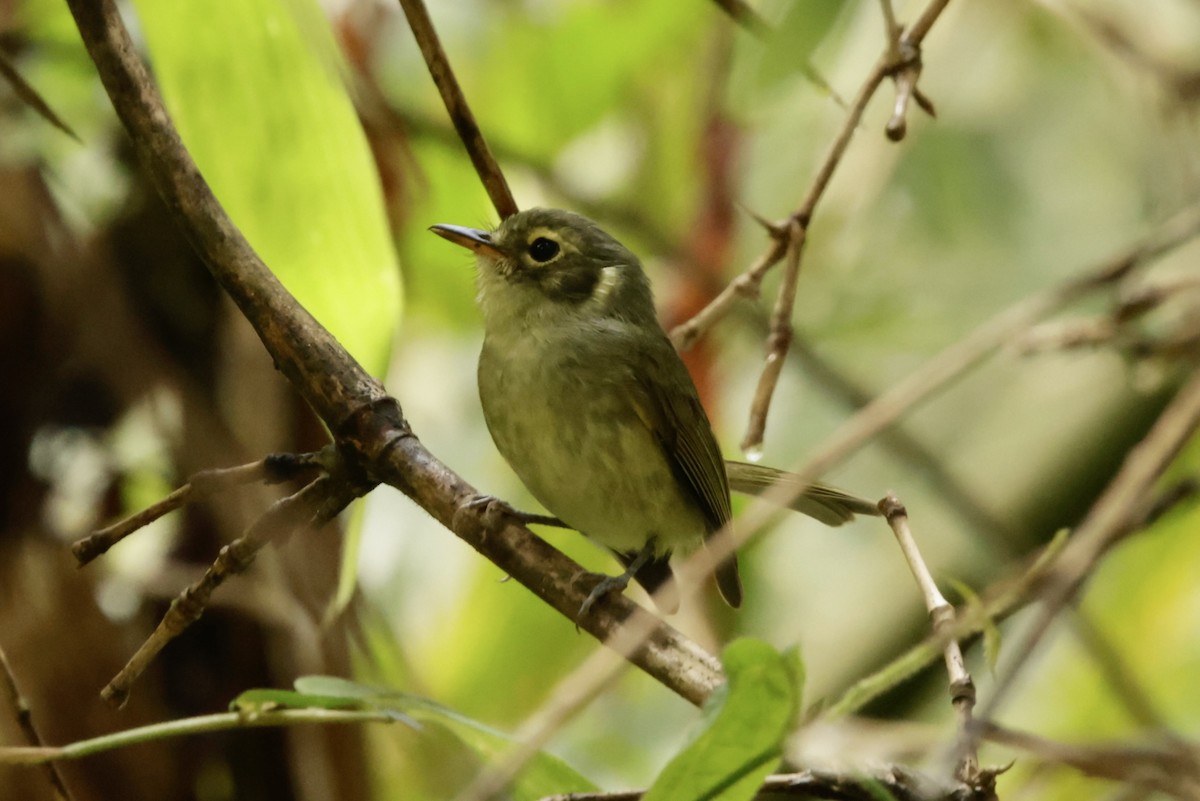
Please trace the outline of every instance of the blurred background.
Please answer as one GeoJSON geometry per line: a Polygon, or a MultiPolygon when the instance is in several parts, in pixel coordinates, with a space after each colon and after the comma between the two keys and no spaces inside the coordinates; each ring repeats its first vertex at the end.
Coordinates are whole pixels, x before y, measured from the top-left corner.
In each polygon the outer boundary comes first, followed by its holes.
{"type": "MultiPolygon", "coordinates": [[[[288,687],[297,676],[328,673],[421,694],[485,724],[512,731],[596,644],[390,488],[379,488],[335,526],[291,539],[222,587],[204,618],[164,650],[119,712],[97,696],[187,584],[283,490],[245,487],[193,505],[139,532],[82,571],[74,567],[69,542],[164,495],[195,471],[323,445],[326,436],[173,226],[119,126],[64,6],[56,0],[0,0],[0,51],[79,137],[57,132],[7,83],[0,84],[0,641],[44,739],[54,745],[159,720],[217,711],[248,687],[288,687]]],[[[861,405],[1012,304],[1119,255],[1196,197],[1200,183],[1200,5],[1194,0],[986,1],[951,3],[926,40],[921,88],[937,105],[936,121],[913,109],[904,142],[882,136],[895,91],[884,83],[812,220],[794,317],[797,333],[767,423],[764,462],[795,467],[861,405]]],[[[492,447],[477,402],[474,371],[480,340],[470,257],[425,231],[433,223],[492,226],[497,220],[444,113],[398,4],[367,1],[247,0],[224,9],[140,0],[123,7],[200,167],[266,262],[395,394],[424,444],[481,491],[537,508],[492,447]]],[[[769,244],[750,212],[778,220],[796,208],[884,43],[880,3],[766,0],[755,5],[775,31],[764,41],[735,28],[713,3],[658,0],[466,0],[430,6],[450,59],[521,206],[558,205],[591,215],[644,258],[667,327],[695,313],[769,244]]],[[[1169,398],[1185,367],[1169,350],[1135,345],[1195,328],[1194,297],[1182,296],[1096,347],[1027,349],[1014,341],[823,478],[871,499],[898,492],[937,579],[957,601],[1017,572],[1029,554],[1081,518],[1169,398]]],[[[998,720],[1067,743],[1148,737],[1158,727],[1200,735],[1200,543],[1197,510],[1181,507],[1109,554],[1076,610],[1062,616],[998,720]]],[[[928,633],[922,601],[885,524],[865,519],[835,530],[793,515],[756,537],[742,555],[747,604],[735,614],[711,594],[670,621],[712,651],[744,634],[800,650],[806,669],[805,708],[828,702],[928,633]]],[[[392,727],[240,732],[146,744],[61,767],[75,799],[451,799],[478,769],[478,758],[449,738],[392,727]]],[[[698,710],[633,670],[555,738],[549,749],[607,790],[646,785],[698,724],[698,710]]],[[[869,705],[867,719],[911,723],[876,736],[848,729],[800,737],[793,751],[804,764],[848,771],[892,760],[934,770],[954,731],[944,672],[935,666],[869,705]]],[[[686,356],[728,456],[738,455],[779,276],[771,275],[760,302],[745,301],[686,356]]],[[[1018,762],[999,784],[1004,799],[1152,798],[991,746],[984,763],[1018,762]]],[[[1179,246],[1130,283],[1196,279],[1200,244],[1179,246]]],[[[0,799],[51,798],[41,773],[0,767],[0,799]]],[[[538,531],[591,569],[613,571],[616,563],[574,532],[538,531]]],[[[1109,312],[1117,296],[1102,292],[1052,322],[1062,327],[1109,312]]],[[[967,654],[982,699],[993,669],[978,643],[967,654]]],[[[15,722],[0,714],[0,744],[18,744],[15,722]]],[[[899,21],[911,21],[924,4],[896,2],[899,21]]],[[[1176,468],[1184,476],[1200,458],[1192,446],[1176,468]]],[[[1018,614],[999,629],[1008,638],[1026,623],[1018,614]]]]}

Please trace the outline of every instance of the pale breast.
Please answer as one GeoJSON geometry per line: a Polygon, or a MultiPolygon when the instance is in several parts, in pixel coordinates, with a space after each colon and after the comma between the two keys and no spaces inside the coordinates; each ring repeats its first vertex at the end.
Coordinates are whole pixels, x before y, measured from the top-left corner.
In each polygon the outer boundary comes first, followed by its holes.
{"type": "Polygon", "coordinates": [[[479,365],[479,383],[484,415],[498,449],[534,496],[553,514],[599,543],[619,551],[640,551],[649,537],[656,537],[662,551],[699,544],[704,532],[704,518],[681,489],[659,445],[635,411],[622,387],[620,359],[598,364],[596,356],[578,352],[580,348],[523,338],[500,343],[491,338],[485,342],[479,365]]]}

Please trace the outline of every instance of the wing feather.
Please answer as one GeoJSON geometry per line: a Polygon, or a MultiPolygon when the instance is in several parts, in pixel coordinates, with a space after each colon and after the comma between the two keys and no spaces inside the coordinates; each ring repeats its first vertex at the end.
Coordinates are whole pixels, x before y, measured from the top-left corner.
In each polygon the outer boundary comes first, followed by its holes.
{"type": "MultiPolygon", "coordinates": [[[[657,370],[640,372],[636,375],[632,398],[639,417],[656,439],[681,488],[695,501],[706,522],[706,539],[726,525],[732,516],[729,485],[724,462],[707,417],[685,368],[664,338],[667,355],[654,361],[657,370]]],[[[720,564],[715,573],[720,592],[732,606],[740,606],[742,593],[735,555],[720,564]]],[[[644,354],[652,359],[655,354],[644,354]]]]}

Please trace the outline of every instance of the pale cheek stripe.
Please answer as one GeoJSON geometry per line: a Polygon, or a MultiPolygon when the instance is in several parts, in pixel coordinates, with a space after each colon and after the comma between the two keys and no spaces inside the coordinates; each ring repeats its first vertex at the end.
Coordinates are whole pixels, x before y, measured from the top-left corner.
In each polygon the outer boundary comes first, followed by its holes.
{"type": "Polygon", "coordinates": [[[620,278],[620,267],[613,265],[609,265],[601,269],[601,277],[588,301],[590,305],[605,306],[612,291],[618,285],[620,278]]]}

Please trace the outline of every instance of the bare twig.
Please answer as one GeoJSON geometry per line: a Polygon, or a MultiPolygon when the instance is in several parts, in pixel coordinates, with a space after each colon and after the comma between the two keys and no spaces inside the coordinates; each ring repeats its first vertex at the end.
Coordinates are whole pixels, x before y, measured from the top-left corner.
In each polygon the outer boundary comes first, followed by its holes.
{"type": "Polygon", "coordinates": [[[176,509],[234,486],[258,482],[276,483],[291,478],[299,471],[320,466],[315,454],[272,454],[258,461],[236,467],[205,470],[193,474],[186,483],[159,501],[144,509],[73,543],[71,549],[80,567],[87,564],[129,535],[176,509]]]}
{"type": "Polygon", "coordinates": [[[1006,671],[998,676],[994,691],[979,713],[981,718],[990,720],[1010,693],[1017,677],[1061,610],[1073,600],[1101,557],[1115,541],[1129,530],[1130,522],[1144,515],[1148,497],[1153,485],[1200,425],[1200,371],[1196,371],[1163,412],[1145,438],[1129,453],[1121,469],[1095,504],[1051,568],[1041,592],[1042,604],[1036,619],[1020,639],[1009,647],[1010,660],[1006,671]]]}
{"type": "Polygon", "coordinates": [[[891,60],[898,63],[900,61],[899,40],[904,28],[897,21],[891,0],[880,0],[881,11],[885,30],[885,41],[888,48],[888,54],[891,60]]]}
{"type": "MultiPolygon", "coordinates": [[[[15,677],[4,650],[0,646],[0,698],[17,723],[23,739],[29,749],[40,749],[44,747],[42,741],[32,718],[32,713],[28,703],[18,688],[15,677]]],[[[52,789],[56,801],[70,801],[71,797],[56,766],[49,763],[44,766],[43,772],[52,789]]]]}
{"type": "Polygon", "coordinates": [[[460,87],[434,28],[423,0],[399,0],[405,15],[449,115],[487,192],[498,215],[503,219],[516,213],[519,209],[503,174],[489,148],[460,87]]]}
{"type": "MultiPolygon", "coordinates": [[[[890,525],[921,592],[935,632],[945,640],[944,659],[949,681],[951,701],[958,717],[959,737],[965,741],[971,725],[976,696],[974,683],[966,668],[958,641],[949,632],[954,628],[956,620],[955,610],[941,593],[921,555],[908,523],[907,510],[895,495],[890,494],[880,502],[879,507],[890,525]]],[[[963,747],[955,771],[957,778],[965,783],[974,784],[980,776],[978,757],[974,747],[963,747]]]]}
{"type": "MultiPolygon", "coordinates": [[[[757,298],[764,275],[789,252],[794,253],[777,299],[767,346],[767,355],[743,443],[743,450],[752,453],[761,447],[766,412],[778,378],[779,362],[786,350],[787,331],[776,324],[780,311],[786,309],[789,315],[787,323],[790,330],[790,312],[794,305],[801,247],[792,243],[803,241],[814,212],[846,150],[871,98],[885,78],[892,76],[902,90],[898,96],[897,114],[903,120],[900,96],[916,96],[916,82],[920,69],[920,43],[945,4],[945,0],[933,0],[920,18],[923,27],[909,30],[898,36],[889,34],[884,51],[868,75],[849,107],[845,121],[823,158],[807,193],[800,205],[789,217],[788,223],[770,226],[772,244],[746,272],[739,276],[693,317],[673,329],[670,336],[678,349],[687,349],[709,328],[726,315],[739,297],[757,298]],[[792,223],[799,227],[799,233],[783,237],[778,232],[791,230],[792,223]]],[[[884,2],[885,18],[891,10],[890,3],[884,2]]],[[[889,27],[894,26],[894,17],[885,19],[889,27]]],[[[887,129],[891,137],[896,116],[887,129]]]]}
{"type": "MultiPolygon", "coordinates": [[[[896,658],[887,665],[851,686],[838,698],[823,709],[821,716],[835,718],[853,714],[935,661],[951,638],[963,641],[975,638],[987,625],[1004,620],[1033,601],[1044,584],[1050,566],[1061,552],[1066,538],[1060,538],[1033,554],[1020,569],[994,583],[981,594],[981,602],[966,608],[949,630],[935,633],[896,658]]],[[[1125,526],[1121,536],[1127,536],[1152,525],[1155,521],[1179,504],[1195,498],[1198,491],[1197,482],[1190,477],[1173,485],[1141,505],[1125,526]]]]}
{"type": "Polygon", "coordinates": [[[57,114],[34,87],[25,80],[5,53],[0,50],[0,77],[7,81],[17,96],[40,116],[53,126],[73,139],[78,143],[82,144],[80,138],[57,114]]]}
{"type": "MultiPolygon", "coordinates": [[[[817,204],[839,164],[855,131],[859,126],[867,105],[882,82],[902,65],[891,57],[893,46],[890,41],[884,52],[872,68],[849,105],[846,118],[822,159],[807,193],[800,205],[789,217],[806,229],[817,204]]],[[[703,309],[692,318],[672,329],[670,336],[678,349],[687,349],[710,328],[727,315],[734,304],[741,297],[756,298],[764,275],[785,256],[787,248],[787,239],[773,235],[771,244],[744,273],[737,277],[703,309]]],[[[913,25],[901,35],[900,43],[917,51],[932,26],[947,4],[949,0],[932,0],[913,25]]],[[[777,230],[785,230],[787,225],[777,225],[777,230]]]]}
{"type": "Polygon", "coordinates": [[[309,526],[318,527],[332,519],[363,492],[351,483],[325,475],[316,479],[294,495],[278,500],[252,524],[244,535],[222,548],[217,558],[204,575],[175,599],[155,630],[139,648],[124,667],[101,691],[101,696],[114,705],[124,706],[132,685],[162,648],[198,619],[208,604],[212,594],[229,576],[243,572],[267,543],[288,537],[296,528],[309,526]]]}
{"type": "Polygon", "coordinates": [[[792,318],[800,269],[802,251],[806,237],[806,230],[796,221],[791,219],[787,230],[788,244],[786,269],[770,321],[770,332],[768,336],[768,354],[752,402],[748,427],[741,444],[742,451],[748,454],[761,453],[767,416],[783,365],[794,336],[792,318]]]}
{"type": "Polygon", "coordinates": [[[891,45],[899,52],[890,73],[896,87],[896,94],[893,107],[893,112],[885,126],[885,133],[889,140],[897,143],[906,136],[908,108],[910,100],[916,99],[919,106],[932,116],[935,116],[933,104],[920,91],[917,85],[923,65],[919,48],[910,45],[906,37],[902,37],[891,45]]]}

